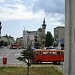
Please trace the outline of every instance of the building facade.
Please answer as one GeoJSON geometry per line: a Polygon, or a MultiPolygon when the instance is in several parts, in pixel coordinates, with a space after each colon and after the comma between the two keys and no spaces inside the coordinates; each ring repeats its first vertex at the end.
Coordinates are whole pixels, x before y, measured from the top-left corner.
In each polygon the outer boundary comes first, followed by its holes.
{"type": "Polygon", "coordinates": [[[16,39],[16,43],[22,45],[23,39],[23,37],[18,38],[16,39]]]}
{"type": "Polygon", "coordinates": [[[45,28],[46,30],[45,18],[44,18],[42,26],[42,28],[38,28],[38,30],[36,31],[31,31],[23,30],[23,47],[25,48],[29,45],[33,46],[31,47],[40,48],[41,47],[42,49],[45,45],[45,28]]]}
{"type": "Polygon", "coordinates": [[[34,46],[34,32],[30,31],[25,31],[24,29],[23,34],[23,46],[22,44],[23,48],[27,48],[28,45],[30,45],[34,46]]]}
{"type": "Polygon", "coordinates": [[[9,36],[8,37],[6,36],[1,36],[0,45],[4,46],[8,46],[13,43],[15,43],[15,41],[13,37],[9,36]]]}
{"type": "Polygon", "coordinates": [[[54,44],[58,45],[59,43],[60,45],[63,44],[64,45],[65,33],[65,27],[61,26],[57,26],[59,27],[54,28],[54,44]]]}

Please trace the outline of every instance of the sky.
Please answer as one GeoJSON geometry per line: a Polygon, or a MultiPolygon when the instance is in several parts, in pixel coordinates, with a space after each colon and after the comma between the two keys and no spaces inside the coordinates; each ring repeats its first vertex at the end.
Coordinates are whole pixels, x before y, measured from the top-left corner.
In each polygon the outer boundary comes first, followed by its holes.
{"type": "Polygon", "coordinates": [[[49,31],[50,31],[54,37],[54,28],[58,26],[65,26],[65,0],[0,0],[0,20],[2,24],[1,35],[2,36],[6,35],[6,34],[11,36],[15,38],[15,39],[23,36],[23,31],[24,29],[30,31],[37,31],[39,27],[40,28],[42,26],[44,18],[45,18],[46,24],[47,25],[46,28],[46,34],[48,30],[49,31]]]}

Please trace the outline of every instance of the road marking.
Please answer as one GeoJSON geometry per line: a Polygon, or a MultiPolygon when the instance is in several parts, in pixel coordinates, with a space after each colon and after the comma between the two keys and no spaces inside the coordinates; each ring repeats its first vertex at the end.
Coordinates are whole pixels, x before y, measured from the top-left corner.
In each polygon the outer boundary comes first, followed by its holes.
{"type": "Polygon", "coordinates": [[[0,56],[0,60],[2,57],[3,56],[0,56]]]}
{"type": "Polygon", "coordinates": [[[15,52],[13,51],[9,53],[5,56],[8,57],[11,53],[15,52]]]}
{"type": "Polygon", "coordinates": [[[21,54],[19,53],[20,54],[15,54],[15,56],[19,56],[21,54]]]}

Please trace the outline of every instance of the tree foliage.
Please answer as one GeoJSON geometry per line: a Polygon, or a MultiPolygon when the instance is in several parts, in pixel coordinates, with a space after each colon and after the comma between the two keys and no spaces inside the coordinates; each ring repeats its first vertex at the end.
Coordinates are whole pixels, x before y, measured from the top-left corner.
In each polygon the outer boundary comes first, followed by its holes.
{"type": "Polygon", "coordinates": [[[17,58],[18,60],[23,61],[24,61],[25,63],[26,59],[32,60],[33,58],[33,51],[29,45],[25,51],[24,49],[21,53],[21,56],[17,58]]]}
{"type": "Polygon", "coordinates": [[[2,40],[0,42],[0,46],[7,46],[8,44],[8,43],[2,40]]]}
{"type": "Polygon", "coordinates": [[[27,48],[27,49],[22,51],[21,53],[21,57],[16,58],[21,61],[25,61],[23,62],[27,63],[27,67],[28,65],[27,70],[27,75],[29,75],[29,67],[31,64],[32,59],[33,61],[33,51],[29,45],[27,48]],[[27,60],[27,61],[26,62],[26,60],[27,60]]]}
{"type": "Polygon", "coordinates": [[[47,31],[46,38],[45,46],[48,47],[53,45],[53,37],[51,33],[52,32],[47,31]]]}

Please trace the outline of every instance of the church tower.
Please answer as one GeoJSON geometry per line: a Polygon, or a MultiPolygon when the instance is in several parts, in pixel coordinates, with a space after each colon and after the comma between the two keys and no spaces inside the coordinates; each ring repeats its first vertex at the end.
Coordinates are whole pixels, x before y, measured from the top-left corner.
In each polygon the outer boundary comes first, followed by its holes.
{"type": "Polygon", "coordinates": [[[45,30],[47,25],[45,24],[46,22],[45,23],[45,18],[44,18],[42,26],[42,28],[44,32],[45,35],[45,30]]]}
{"type": "Polygon", "coordinates": [[[45,18],[44,18],[42,26],[42,32],[41,36],[42,34],[41,39],[41,45],[43,49],[45,46],[45,40],[46,42],[45,37],[45,30],[47,25],[45,24],[46,22],[45,23],[45,18]]]}

